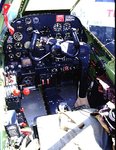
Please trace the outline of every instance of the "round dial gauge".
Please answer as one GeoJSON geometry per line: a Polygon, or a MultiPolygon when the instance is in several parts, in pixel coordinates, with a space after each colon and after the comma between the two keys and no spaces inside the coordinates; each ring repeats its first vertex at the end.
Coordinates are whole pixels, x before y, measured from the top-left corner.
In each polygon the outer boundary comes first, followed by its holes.
{"type": "Polygon", "coordinates": [[[67,22],[65,24],[64,22],[63,29],[65,31],[67,31],[71,29],[71,24],[67,22]]]}
{"type": "Polygon", "coordinates": [[[11,53],[7,56],[11,59],[13,59],[14,58],[14,54],[11,53]]]}
{"type": "Polygon", "coordinates": [[[59,39],[63,39],[61,33],[56,33],[56,37],[54,38],[59,39]]]}
{"type": "Polygon", "coordinates": [[[19,19],[17,22],[16,20],[16,28],[18,29],[22,29],[23,28],[22,23],[19,19]]]}
{"type": "Polygon", "coordinates": [[[15,32],[13,36],[13,38],[17,41],[21,41],[23,37],[22,33],[18,32],[15,32]]]}
{"type": "Polygon", "coordinates": [[[25,18],[25,22],[26,24],[30,24],[32,22],[31,18],[25,18]]]}
{"type": "Polygon", "coordinates": [[[12,45],[10,44],[8,44],[7,47],[8,50],[11,50],[12,49],[12,45]]]}
{"type": "Polygon", "coordinates": [[[55,23],[53,27],[54,31],[58,32],[62,30],[62,24],[60,23],[56,23],[56,25],[55,23]]]}
{"type": "Polygon", "coordinates": [[[70,40],[71,39],[71,35],[70,32],[66,32],[65,35],[64,39],[66,40],[70,40]]]}
{"type": "Polygon", "coordinates": [[[22,44],[20,42],[16,42],[14,45],[14,48],[17,49],[21,49],[22,48],[22,44]]]}
{"type": "Polygon", "coordinates": [[[21,56],[21,52],[18,52],[15,54],[17,58],[20,58],[21,56]]]}
{"type": "Polygon", "coordinates": [[[38,17],[34,17],[33,20],[34,25],[35,24],[39,23],[39,18],[38,17]]]}

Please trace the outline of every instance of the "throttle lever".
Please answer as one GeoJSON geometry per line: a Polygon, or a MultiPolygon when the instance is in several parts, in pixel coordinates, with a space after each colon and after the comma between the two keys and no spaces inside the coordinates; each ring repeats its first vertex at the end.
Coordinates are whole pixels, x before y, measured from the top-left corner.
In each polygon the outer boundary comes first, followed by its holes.
{"type": "Polygon", "coordinates": [[[79,49],[80,48],[79,39],[75,28],[72,28],[72,35],[74,43],[76,49],[79,49]]]}

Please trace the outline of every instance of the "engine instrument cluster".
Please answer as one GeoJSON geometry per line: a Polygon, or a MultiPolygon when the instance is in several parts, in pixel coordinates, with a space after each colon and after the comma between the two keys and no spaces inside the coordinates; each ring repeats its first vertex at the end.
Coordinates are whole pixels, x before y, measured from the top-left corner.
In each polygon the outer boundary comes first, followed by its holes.
{"type": "Polygon", "coordinates": [[[12,24],[13,27],[15,31],[13,35],[8,35],[8,36],[5,41],[4,47],[5,61],[6,71],[14,71],[16,72],[19,84],[22,84],[26,86],[30,86],[38,82],[38,84],[45,84],[51,83],[47,81],[52,79],[60,70],[60,72],[64,72],[71,71],[72,72],[78,68],[78,63],[79,63],[77,59],[67,57],[67,56],[60,53],[59,54],[59,49],[58,44],[56,45],[56,43],[61,43],[65,41],[73,41],[71,42],[70,42],[69,51],[74,48],[73,44],[70,44],[74,41],[72,33],[72,28],[76,29],[76,32],[80,41],[87,42],[87,38],[85,33],[84,32],[83,27],[80,21],[77,17],[71,15],[43,14],[35,14],[31,15],[25,16],[24,17],[16,19],[12,24]],[[36,78],[37,75],[39,79],[36,78]],[[54,47],[55,44],[56,47],[54,47]],[[56,49],[55,51],[53,50],[56,49]]]}

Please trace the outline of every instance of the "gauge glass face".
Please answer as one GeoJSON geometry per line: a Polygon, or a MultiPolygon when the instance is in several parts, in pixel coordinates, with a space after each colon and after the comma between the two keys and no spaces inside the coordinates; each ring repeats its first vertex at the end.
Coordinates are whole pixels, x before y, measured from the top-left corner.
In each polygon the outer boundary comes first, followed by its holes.
{"type": "Polygon", "coordinates": [[[17,22],[16,20],[16,28],[18,29],[22,29],[23,28],[22,23],[19,19],[17,22]]]}
{"type": "Polygon", "coordinates": [[[22,43],[18,42],[17,41],[14,45],[14,48],[17,49],[21,49],[22,47],[22,43]]]}
{"type": "Polygon", "coordinates": [[[26,24],[30,24],[32,22],[31,18],[25,18],[25,22],[26,24]]]}
{"type": "Polygon", "coordinates": [[[12,45],[10,44],[8,44],[7,47],[8,50],[11,50],[12,49],[12,45]]]}
{"type": "Polygon", "coordinates": [[[63,29],[65,31],[67,31],[71,29],[71,24],[67,22],[65,24],[64,22],[63,29]]]}
{"type": "Polygon", "coordinates": [[[14,54],[11,53],[7,56],[11,59],[13,59],[14,58],[14,54]]]}
{"type": "Polygon", "coordinates": [[[13,38],[17,41],[21,41],[23,37],[22,33],[18,32],[15,32],[13,36],[13,38]]]}
{"type": "Polygon", "coordinates": [[[63,39],[62,35],[60,34],[62,33],[56,33],[56,37],[54,38],[59,39],[63,39]]]}
{"type": "Polygon", "coordinates": [[[38,17],[34,17],[33,20],[34,25],[35,24],[39,23],[39,18],[38,17]]]}
{"type": "Polygon", "coordinates": [[[18,52],[15,54],[17,58],[20,58],[21,56],[21,52],[18,52]]]}
{"type": "Polygon", "coordinates": [[[64,39],[67,40],[71,40],[71,33],[70,32],[66,32],[65,35],[64,39]]]}
{"type": "Polygon", "coordinates": [[[62,24],[61,23],[58,23],[54,24],[53,28],[55,32],[60,32],[62,29],[62,24]]]}
{"type": "Polygon", "coordinates": [[[19,20],[17,20],[16,23],[17,25],[21,25],[22,22],[19,20]]]}

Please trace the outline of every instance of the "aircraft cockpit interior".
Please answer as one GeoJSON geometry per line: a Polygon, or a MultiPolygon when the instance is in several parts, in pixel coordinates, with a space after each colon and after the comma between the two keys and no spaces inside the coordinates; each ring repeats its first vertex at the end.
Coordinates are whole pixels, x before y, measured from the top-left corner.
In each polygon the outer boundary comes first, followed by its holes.
{"type": "MultiPolygon", "coordinates": [[[[50,13],[49,10],[44,11],[44,12],[40,10],[39,14],[34,12],[30,14],[27,10],[22,17],[14,20],[11,25],[14,29],[13,35],[6,33],[8,34],[3,47],[5,56],[5,64],[6,79],[8,75],[10,79],[6,85],[6,89],[8,89],[8,93],[6,98],[9,109],[17,107],[21,108],[20,107],[20,96],[11,96],[9,92],[9,85],[11,90],[15,86],[19,88],[22,92],[24,88],[29,88],[30,92],[30,95],[37,93],[36,91],[41,87],[44,94],[44,101],[46,104],[47,110],[49,114],[55,113],[56,106],[57,108],[58,103],[67,101],[72,108],[77,97],[76,96],[77,89],[76,87],[79,76],[80,64],[80,59],[84,58],[83,63],[85,63],[83,67],[87,68],[89,61],[89,55],[90,47],[87,43],[87,35],[86,35],[80,20],[76,16],[70,15],[69,10],[51,10],[54,11],[50,13]],[[12,75],[14,79],[15,77],[15,82],[12,78],[12,75]],[[12,100],[15,102],[13,106],[12,100]],[[18,98],[19,103],[16,102],[18,98]],[[50,92],[52,94],[52,98],[51,96],[50,92]],[[69,92],[69,97],[67,96],[69,92]]],[[[33,97],[31,95],[31,101],[32,101],[33,97]]],[[[27,101],[29,101],[27,97],[27,101]]]]}
{"type": "MultiPolygon", "coordinates": [[[[72,9],[80,2],[74,0],[68,1],[64,0],[54,1],[55,0],[48,1],[44,0],[40,1],[28,1],[20,0],[21,4],[17,16],[11,21],[10,25],[4,23],[3,31],[1,33],[1,38],[3,34],[6,26],[8,29],[4,35],[4,40],[0,56],[1,60],[0,63],[3,70],[3,75],[5,95],[5,112],[11,112],[6,114],[7,122],[14,122],[17,120],[19,126],[22,130],[29,127],[33,128],[34,136],[38,138],[38,131],[36,131],[39,125],[35,123],[39,117],[58,114],[60,105],[63,105],[67,111],[71,111],[76,110],[75,103],[79,96],[83,98],[87,95],[91,108],[100,108],[101,105],[105,105],[110,99],[114,102],[115,97],[114,92],[114,75],[111,70],[114,64],[112,61],[114,57],[105,47],[105,50],[93,34],[88,32],[78,17],[71,14],[72,9]],[[104,92],[104,88],[105,84],[107,88],[111,87],[111,91],[104,92]],[[97,78],[102,77],[103,81],[97,78]],[[15,117],[15,121],[11,120],[15,117]]],[[[12,130],[18,127],[12,126],[11,130],[8,124],[5,129],[9,137],[14,137],[12,130]]],[[[52,146],[50,150],[58,150],[52,146]]],[[[19,146],[15,145],[16,150],[21,147],[19,146]]],[[[49,148],[43,146],[41,150],[49,148]]],[[[15,133],[19,136],[18,132],[15,133]]]]}

